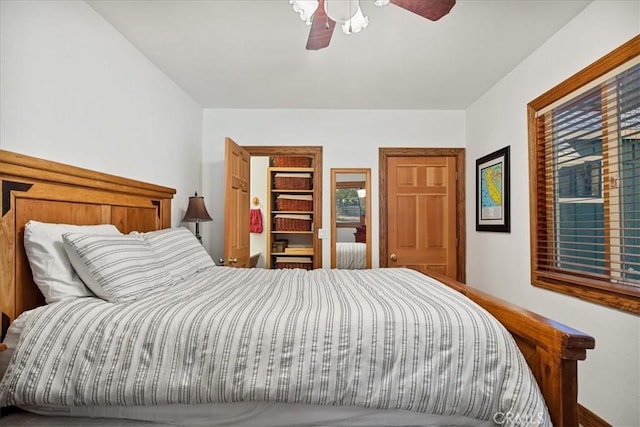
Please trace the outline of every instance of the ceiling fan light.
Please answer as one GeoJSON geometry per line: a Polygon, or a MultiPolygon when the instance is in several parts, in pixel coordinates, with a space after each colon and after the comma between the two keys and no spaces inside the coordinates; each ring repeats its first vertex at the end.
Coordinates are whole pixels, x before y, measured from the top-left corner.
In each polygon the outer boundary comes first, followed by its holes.
{"type": "Polygon", "coordinates": [[[329,18],[336,22],[344,23],[354,16],[359,8],[359,0],[325,0],[324,4],[324,8],[326,13],[329,18]]]}
{"type": "Polygon", "coordinates": [[[369,18],[366,16],[364,16],[359,6],[356,12],[351,19],[346,22],[342,24],[342,31],[346,34],[354,34],[359,32],[368,26],[369,22],[369,18]]]}
{"type": "Polygon", "coordinates": [[[312,17],[317,9],[319,4],[318,0],[289,0],[289,2],[292,6],[294,11],[299,14],[300,18],[305,21],[306,25],[311,25],[312,21],[312,17]]]}
{"type": "Polygon", "coordinates": [[[374,3],[375,6],[382,7],[387,5],[390,1],[391,0],[375,0],[374,3]]]}

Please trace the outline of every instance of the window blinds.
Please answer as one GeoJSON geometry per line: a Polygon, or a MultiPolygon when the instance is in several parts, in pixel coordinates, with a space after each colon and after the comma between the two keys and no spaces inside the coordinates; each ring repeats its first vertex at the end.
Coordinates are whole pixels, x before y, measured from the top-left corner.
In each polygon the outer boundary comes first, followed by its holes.
{"type": "Polygon", "coordinates": [[[562,102],[538,113],[535,119],[535,145],[534,149],[537,202],[535,209],[537,232],[533,237],[537,240],[534,270],[541,275],[566,281],[568,275],[571,281],[592,286],[616,286],[618,291],[636,293],[640,288],[640,66],[636,59],[599,82],[563,98],[562,102]]]}

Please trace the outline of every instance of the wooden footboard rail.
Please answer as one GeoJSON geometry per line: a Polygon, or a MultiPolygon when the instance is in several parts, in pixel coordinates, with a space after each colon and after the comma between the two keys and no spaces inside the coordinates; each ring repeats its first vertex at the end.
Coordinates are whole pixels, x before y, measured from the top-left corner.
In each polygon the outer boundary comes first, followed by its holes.
{"type": "Polygon", "coordinates": [[[581,332],[497,298],[470,286],[446,277],[429,272],[429,275],[462,293],[484,308],[500,321],[513,336],[528,363],[545,399],[553,424],[565,427],[578,426],[577,377],[577,361],[586,359],[586,350],[595,348],[594,338],[581,332]]]}

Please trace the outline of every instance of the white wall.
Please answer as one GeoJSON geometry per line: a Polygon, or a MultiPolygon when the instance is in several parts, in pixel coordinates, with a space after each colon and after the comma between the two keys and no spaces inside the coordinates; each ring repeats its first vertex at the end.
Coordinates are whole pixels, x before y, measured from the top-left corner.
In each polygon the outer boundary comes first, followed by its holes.
{"type": "MultiPolygon", "coordinates": [[[[465,112],[460,111],[307,110],[229,110],[205,109],[203,120],[203,163],[204,189],[210,212],[215,221],[205,224],[204,242],[215,260],[222,256],[224,231],[224,164],[224,137],[231,137],[238,145],[279,146],[303,145],[310,146],[323,146],[323,226],[329,231],[330,211],[330,168],[335,167],[372,168],[372,259],[374,268],[379,265],[378,253],[378,147],[464,147],[465,112]]],[[[328,238],[323,245],[323,267],[330,268],[330,244],[328,238]]]]}
{"type": "Polygon", "coordinates": [[[189,195],[201,187],[202,109],[172,81],[152,64],[117,31],[83,1],[1,1],[0,6],[0,145],[3,149],[176,188],[178,192],[173,203],[173,224],[177,225],[186,207],[189,195]]]}
{"type": "Polygon", "coordinates": [[[640,426],[640,318],[634,316],[530,286],[530,261],[527,130],[526,104],[640,32],[640,2],[604,0],[593,3],[518,66],[467,110],[467,276],[471,283],[503,298],[560,321],[594,336],[596,340],[596,349],[587,353],[587,361],[579,363],[579,402],[615,426],[640,426]],[[482,232],[476,232],[474,222],[475,202],[472,190],[475,184],[475,159],[507,145],[511,145],[511,188],[512,230],[510,234],[482,232]]]}

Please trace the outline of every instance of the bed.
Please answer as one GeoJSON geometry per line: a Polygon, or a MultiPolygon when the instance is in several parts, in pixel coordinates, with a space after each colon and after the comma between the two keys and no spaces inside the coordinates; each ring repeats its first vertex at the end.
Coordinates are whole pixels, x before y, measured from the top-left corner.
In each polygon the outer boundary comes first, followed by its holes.
{"type": "MultiPolygon", "coordinates": [[[[3,319],[3,336],[7,325],[25,312],[36,308],[35,312],[49,310],[37,308],[45,304],[42,295],[34,284],[23,244],[24,226],[30,220],[71,224],[114,224],[124,234],[132,231],[149,232],[170,227],[172,189],[87,170],[0,150],[0,167],[2,183],[2,217],[0,225],[1,258],[0,291],[3,319]]],[[[442,277],[426,281],[453,300],[474,301],[495,317],[513,337],[520,351],[512,352],[515,359],[525,360],[546,403],[551,420],[555,425],[572,426],[578,424],[577,383],[577,361],[586,358],[586,350],[595,347],[593,338],[580,332],[502,301],[464,284],[442,277]]],[[[272,420],[273,425],[281,425],[298,415],[311,423],[325,422],[326,411],[321,405],[310,405],[303,401],[265,405],[262,399],[241,403],[231,395],[226,395],[231,405],[221,408],[220,418],[246,424],[246,416],[253,416],[255,420],[272,420]]],[[[415,411],[401,409],[406,404],[383,400],[369,401],[367,408],[356,405],[339,406],[334,402],[324,402],[337,417],[334,424],[357,419],[365,425],[370,421],[385,423],[385,417],[404,418],[403,424],[416,424],[415,411]],[[390,406],[398,409],[390,413],[390,406]]],[[[184,404],[185,400],[175,396],[155,406],[139,406],[151,416],[160,417],[183,410],[197,417],[210,417],[210,412],[198,414],[198,407],[184,404]]],[[[114,416],[113,405],[76,405],[80,412],[72,415],[114,416]]],[[[406,286],[404,292],[417,287],[412,284],[417,273],[404,270],[406,286]]],[[[296,270],[277,274],[312,274],[303,280],[329,273],[319,270],[307,273],[296,270]]],[[[346,280],[343,274],[370,274],[370,272],[336,272],[332,280],[346,280]]],[[[231,269],[219,266],[213,277],[220,277],[231,269]]],[[[397,392],[398,388],[408,390],[412,386],[393,383],[389,385],[397,392]]],[[[120,417],[128,418],[127,408],[116,407],[120,417]]],[[[283,282],[294,288],[301,287],[300,283],[292,279],[283,282]]],[[[330,388],[340,390],[339,381],[334,378],[330,388]]],[[[255,269],[234,274],[263,274],[255,269]]],[[[47,345],[60,345],[55,339],[42,341],[47,345]]],[[[310,391],[313,403],[322,402],[315,400],[317,390],[310,391]]],[[[170,336],[176,339],[187,335],[178,333],[170,336]]],[[[93,298],[96,308],[102,304],[97,298],[93,298]]],[[[39,407],[29,407],[37,413],[39,407]]]]}
{"type": "Polygon", "coordinates": [[[356,242],[336,242],[336,268],[341,269],[366,269],[366,243],[356,242]]]}

